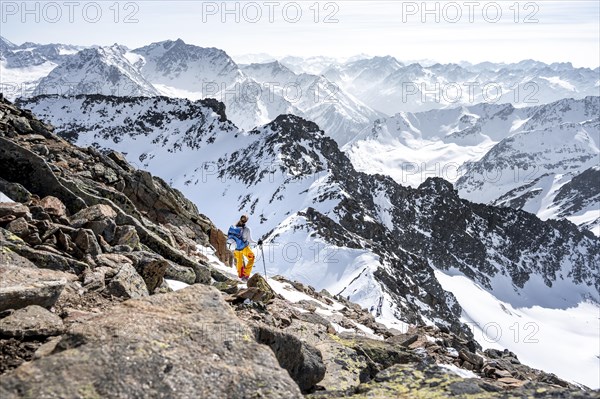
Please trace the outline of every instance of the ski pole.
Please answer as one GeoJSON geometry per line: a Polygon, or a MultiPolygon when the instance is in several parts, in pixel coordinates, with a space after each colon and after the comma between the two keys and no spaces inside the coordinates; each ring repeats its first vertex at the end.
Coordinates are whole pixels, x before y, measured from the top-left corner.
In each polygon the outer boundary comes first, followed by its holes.
{"type": "Polygon", "coordinates": [[[263,264],[264,267],[265,279],[267,279],[266,265],[265,261],[264,256],[263,246],[261,244],[260,246],[261,252],[263,264]]]}

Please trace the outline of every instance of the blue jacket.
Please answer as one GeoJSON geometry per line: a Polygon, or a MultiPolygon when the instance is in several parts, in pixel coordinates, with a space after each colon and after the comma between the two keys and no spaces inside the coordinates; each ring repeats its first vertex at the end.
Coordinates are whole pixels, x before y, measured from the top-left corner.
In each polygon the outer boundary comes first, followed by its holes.
{"type": "Polygon", "coordinates": [[[228,239],[235,241],[236,245],[236,250],[240,251],[247,247],[251,243],[256,242],[252,239],[250,230],[247,226],[242,227],[230,226],[228,233],[228,239]]]}

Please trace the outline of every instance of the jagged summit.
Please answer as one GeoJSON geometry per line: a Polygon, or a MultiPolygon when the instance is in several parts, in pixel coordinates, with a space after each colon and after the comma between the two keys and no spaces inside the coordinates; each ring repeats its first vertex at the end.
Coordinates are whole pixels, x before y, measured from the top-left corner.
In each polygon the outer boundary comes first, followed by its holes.
{"type": "Polygon", "coordinates": [[[17,47],[18,46],[8,40],[2,36],[0,36],[0,51],[4,52],[4,51],[13,49],[17,47]]]}
{"type": "Polygon", "coordinates": [[[126,49],[118,45],[108,47],[88,48],[69,56],[46,77],[41,80],[33,94],[35,95],[48,94],[74,95],[83,93],[88,94],[109,94],[121,96],[155,96],[160,94],[139,72],[136,68],[131,65],[126,56],[126,49]]]}
{"type": "Polygon", "coordinates": [[[281,115],[265,126],[273,131],[287,134],[291,134],[294,140],[298,140],[303,138],[303,134],[310,133],[316,134],[318,133],[323,134],[323,132],[316,123],[292,114],[287,114],[281,115]]]}

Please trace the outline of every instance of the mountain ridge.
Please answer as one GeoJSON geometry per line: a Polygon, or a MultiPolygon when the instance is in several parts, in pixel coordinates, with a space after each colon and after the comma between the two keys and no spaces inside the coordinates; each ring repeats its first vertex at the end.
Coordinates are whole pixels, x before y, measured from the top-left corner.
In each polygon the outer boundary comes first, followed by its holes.
{"type": "MultiPolygon", "coordinates": [[[[53,128],[0,98],[0,189],[21,202],[0,203],[0,243],[11,251],[0,251],[3,285],[28,293],[11,299],[14,312],[0,311],[0,346],[13,352],[3,355],[0,386],[3,398],[21,397],[23,390],[39,396],[92,394],[103,396],[187,396],[200,393],[220,396],[260,394],[268,398],[300,398],[302,393],[317,398],[353,397],[358,389],[385,397],[397,397],[396,384],[409,385],[411,394],[454,394],[458,389],[504,398],[503,389],[510,389],[510,395],[524,398],[543,389],[558,398],[586,398],[594,394],[551,375],[522,365],[511,351],[479,351],[476,342],[436,327],[414,326],[405,335],[376,323],[372,314],[345,299],[281,277],[270,278],[268,283],[258,275],[244,287],[231,278],[224,238],[211,221],[199,213],[195,205],[161,179],[130,166],[121,154],[73,146],[52,133],[53,128]],[[396,370],[420,370],[445,382],[434,386],[419,372],[395,376],[396,370]],[[178,292],[172,292],[166,277],[177,280],[178,292]],[[244,369],[243,385],[232,370],[244,369]],[[42,324],[30,325],[31,314],[42,324]],[[7,340],[5,334],[17,334],[7,340]]],[[[330,158],[340,153],[335,142],[325,137],[315,124],[285,115],[268,128],[271,134],[263,138],[299,151],[298,139],[313,139],[315,149],[323,148],[330,158]],[[293,123],[293,136],[280,134],[293,123]]],[[[310,209],[300,215],[320,225],[335,222],[310,209]]],[[[422,189],[446,192],[450,188],[440,182],[422,189]]],[[[221,107],[206,103],[216,121],[221,107]]]]}
{"type": "MultiPolygon", "coordinates": [[[[543,221],[523,211],[471,203],[460,198],[451,183],[432,177],[417,188],[402,187],[388,176],[359,173],[333,140],[314,123],[293,115],[282,115],[269,124],[249,132],[238,131],[232,124],[209,122],[203,126],[216,126],[212,131],[189,130],[190,120],[165,133],[164,126],[147,124],[145,133],[140,135],[133,123],[119,124],[120,129],[111,131],[110,123],[97,124],[93,121],[76,126],[64,109],[87,109],[90,116],[106,113],[123,119],[137,111],[139,104],[148,103],[146,109],[168,114],[168,108],[152,99],[96,98],[83,108],[80,103],[86,101],[84,95],[75,102],[71,99],[52,98],[54,112],[59,131],[90,131],[78,138],[80,144],[126,152],[129,159],[138,162],[143,155],[143,167],[158,174],[198,203],[217,224],[224,227],[231,223],[231,216],[222,209],[250,214],[255,232],[265,240],[267,274],[282,274],[336,294],[346,295],[366,308],[382,303],[380,320],[400,329],[404,328],[398,319],[414,323],[437,324],[463,334],[473,334],[465,329],[461,309],[469,304],[460,302],[438,282],[437,272],[466,275],[494,296],[502,306],[524,307],[539,306],[557,311],[575,306],[587,300],[598,301],[599,277],[592,266],[600,256],[598,238],[566,221],[543,221]],[[184,140],[188,131],[193,132],[194,141],[184,140]],[[152,144],[158,137],[162,145],[152,144]],[[229,126],[227,133],[217,133],[229,126]],[[115,100],[117,108],[108,105],[115,100]]],[[[176,104],[179,100],[164,98],[164,102],[176,104]]],[[[218,120],[211,110],[207,120],[218,120]]]]}

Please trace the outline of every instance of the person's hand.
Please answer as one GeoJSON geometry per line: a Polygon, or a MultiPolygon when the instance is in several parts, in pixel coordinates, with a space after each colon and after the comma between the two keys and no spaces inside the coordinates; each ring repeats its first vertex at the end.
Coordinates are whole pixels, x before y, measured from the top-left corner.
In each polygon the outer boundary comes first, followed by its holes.
{"type": "Polygon", "coordinates": [[[257,243],[258,243],[259,246],[263,244],[263,240],[261,239],[259,239],[257,243]]]}

